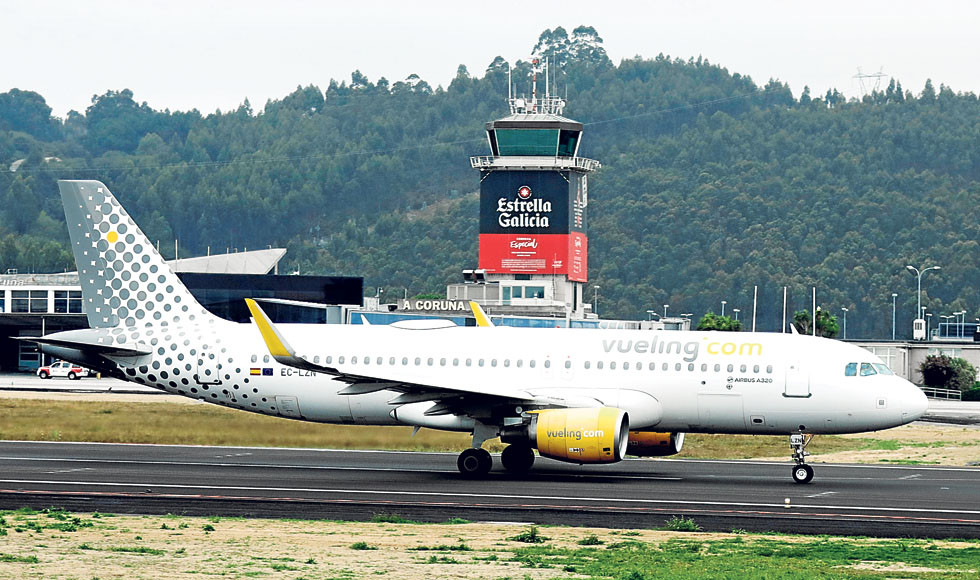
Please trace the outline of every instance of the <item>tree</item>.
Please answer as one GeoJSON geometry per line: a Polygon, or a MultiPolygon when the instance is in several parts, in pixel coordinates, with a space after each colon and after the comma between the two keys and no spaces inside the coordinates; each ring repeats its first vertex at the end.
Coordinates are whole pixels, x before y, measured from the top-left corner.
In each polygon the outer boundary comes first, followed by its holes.
{"type": "Polygon", "coordinates": [[[925,386],[958,390],[967,390],[972,388],[977,378],[977,370],[963,358],[955,358],[944,355],[929,355],[920,365],[919,369],[925,386]]]}
{"type": "Polygon", "coordinates": [[[737,321],[730,317],[726,316],[717,315],[712,312],[708,312],[702,317],[697,326],[697,330],[737,331],[741,331],[742,327],[741,321],[737,321]]]}
{"type": "MultiPolygon", "coordinates": [[[[817,335],[827,338],[834,338],[839,333],[839,327],[836,316],[831,315],[828,311],[818,308],[817,313],[817,325],[816,327],[817,335]]],[[[795,312],[793,318],[793,323],[799,333],[805,335],[812,334],[812,317],[807,309],[795,312]]]]}

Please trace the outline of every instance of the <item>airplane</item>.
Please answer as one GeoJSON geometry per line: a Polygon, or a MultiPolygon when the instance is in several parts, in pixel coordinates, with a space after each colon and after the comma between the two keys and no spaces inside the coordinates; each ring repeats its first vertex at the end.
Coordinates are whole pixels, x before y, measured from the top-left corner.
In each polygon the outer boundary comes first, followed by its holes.
{"type": "Polygon", "coordinates": [[[474,309],[479,327],[458,326],[447,320],[414,320],[385,325],[274,324],[254,299],[246,300],[254,322],[241,324],[215,317],[196,301],[105,185],[95,180],[62,180],[59,184],[89,327],[32,338],[45,352],[119,378],[176,394],[240,410],[321,423],[412,426],[471,433],[471,446],[457,457],[457,468],[464,477],[483,478],[493,469],[493,458],[482,445],[495,437],[507,445],[499,459],[505,471],[527,473],[538,456],[578,464],[612,464],[628,456],[667,456],[682,452],[685,433],[789,435],[795,483],[809,483],[813,477],[806,447],[813,435],[864,432],[891,428],[916,420],[926,412],[927,399],[917,386],[893,374],[878,357],[855,345],[807,335],[684,331],[535,329],[494,326],[482,309],[474,309]]]}

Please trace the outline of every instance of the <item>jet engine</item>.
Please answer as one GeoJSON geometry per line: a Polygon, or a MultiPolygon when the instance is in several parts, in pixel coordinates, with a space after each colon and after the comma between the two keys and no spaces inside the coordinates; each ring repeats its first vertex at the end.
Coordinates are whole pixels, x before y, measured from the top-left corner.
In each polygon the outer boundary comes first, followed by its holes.
{"type": "Polygon", "coordinates": [[[501,435],[501,441],[514,444],[528,444],[537,450],[541,456],[574,463],[586,464],[618,462],[624,458],[627,446],[629,420],[626,412],[621,409],[610,407],[551,409],[533,412],[529,423],[507,427],[501,435]]]}
{"type": "Polygon", "coordinates": [[[630,431],[628,435],[627,454],[640,457],[667,456],[679,453],[682,449],[684,441],[684,433],[671,433],[640,431],[630,431]]]}

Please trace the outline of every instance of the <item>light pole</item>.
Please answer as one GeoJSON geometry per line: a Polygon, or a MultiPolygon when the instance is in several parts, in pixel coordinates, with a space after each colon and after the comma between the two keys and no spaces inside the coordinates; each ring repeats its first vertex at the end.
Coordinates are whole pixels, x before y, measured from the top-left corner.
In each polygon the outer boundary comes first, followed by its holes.
{"type": "Polygon", "coordinates": [[[598,285],[594,285],[594,287],[593,314],[597,316],[598,315],[597,308],[597,299],[598,291],[601,287],[598,285]]]}
{"type": "Polygon", "coordinates": [[[667,310],[668,312],[669,305],[665,304],[663,305],[664,311],[664,318],[667,318],[667,310]]]}
{"type": "Polygon", "coordinates": [[[656,310],[646,310],[646,311],[648,314],[648,320],[652,320],[652,317],[655,313],[656,315],[656,310]]]}
{"type": "Polygon", "coordinates": [[[734,320],[738,322],[739,318],[740,309],[736,308],[733,308],[732,311],[734,314],[734,320]]]}
{"type": "Polygon", "coordinates": [[[940,270],[941,266],[932,266],[927,268],[919,269],[907,264],[906,268],[911,272],[915,273],[917,277],[917,310],[917,314],[921,312],[921,280],[923,275],[930,270],[940,270]]]}
{"type": "Polygon", "coordinates": [[[846,307],[842,307],[843,315],[843,339],[846,340],[847,338],[847,312],[850,310],[846,307]]]}
{"type": "Polygon", "coordinates": [[[721,316],[724,317],[725,313],[725,307],[727,303],[727,301],[726,300],[722,300],[721,303],[721,316]]]}
{"type": "Polygon", "coordinates": [[[965,325],[965,318],[966,310],[962,311],[953,313],[957,316],[957,337],[962,338],[963,336],[963,325],[965,325]]]}
{"type": "Polygon", "coordinates": [[[894,341],[896,337],[896,303],[897,293],[892,293],[893,302],[892,331],[892,340],[894,341]]]}
{"type": "Polygon", "coordinates": [[[930,335],[931,317],[934,315],[931,313],[926,313],[925,315],[927,323],[927,328],[926,339],[927,341],[930,339],[930,335]]]}

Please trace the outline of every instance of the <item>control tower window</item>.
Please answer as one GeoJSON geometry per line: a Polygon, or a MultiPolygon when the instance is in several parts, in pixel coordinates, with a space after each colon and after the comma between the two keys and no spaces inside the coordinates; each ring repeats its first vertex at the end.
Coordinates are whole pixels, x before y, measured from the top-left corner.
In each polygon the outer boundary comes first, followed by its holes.
{"type": "Polygon", "coordinates": [[[558,156],[572,157],[575,156],[577,146],[580,132],[578,131],[561,130],[559,135],[558,156]]]}
{"type": "Polygon", "coordinates": [[[557,152],[560,132],[556,129],[495,129],[496,141],[500,155],[523,156],[555,156],[557,152]]]}

